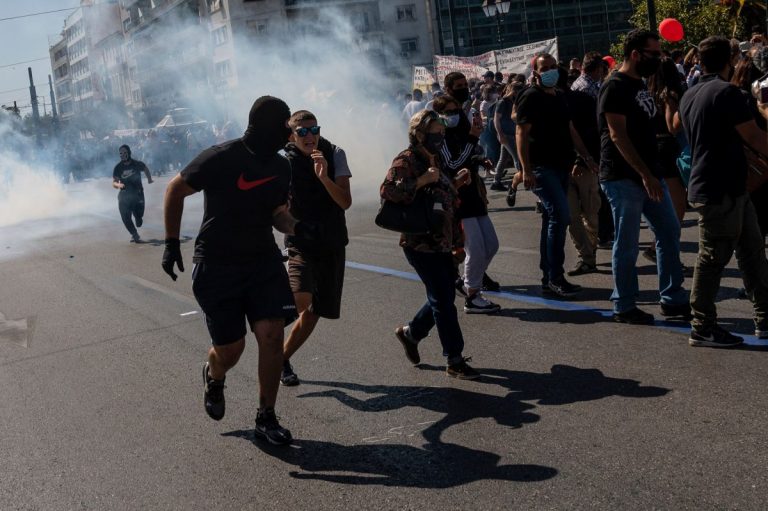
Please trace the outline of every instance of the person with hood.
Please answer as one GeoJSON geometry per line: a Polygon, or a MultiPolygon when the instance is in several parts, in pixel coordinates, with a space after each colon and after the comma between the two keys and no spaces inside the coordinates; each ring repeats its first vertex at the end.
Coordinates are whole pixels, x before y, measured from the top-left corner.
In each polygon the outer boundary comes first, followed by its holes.
{"type": "Polygon", "coordinates": [[[486,299],[482,293],[483,288],[497,283],[491,283],[486,271],[499,248],[499,242],[492,222],[488,214],[485,184],[479,176],[478,167],[485,164],[483,155],[478,152],[478,134],[482,127],[476,124],[470,125],[458,102],[452,96],[443,96],[434,101],[434,111],[439,114],[446,126],[444,140],[439,150],[441,158],[449,175],[454,177],[460,170],[467,170],[471,177],[471,183],[459,190],[460,205],[455,213],[461,221],[464,233],[465,273],[460,291],[465,295],[464,312],[472,314],[484,314],[495,313],[500,310],[500,306],[486,299]]]}
{"type": "Polygon", "coordinates": [[[402,234],[400,244],[408,261],[418,274],[426,289],[427,301],[408,324],[396,328],[395,333],[405,352],[406,357],[414,366],[420,363],[418,345],[436,325],[447,363],[446,374],[450,377],[462,379],[477,379],[481,375],[467,363],[471,359],[463,357],[464,341],[455,306],[454,268],[454,253],[461,248],[463,241],[461,230],[456,212],[458,205],[458,188],[467,185],[470,179],[469,172],[463,169],[453,179],[442,169],[438,153],[445,135],[445,129],[442,118],[433,111],[425,110],[412,117],[409,126],[409,147],[396,156],[380,189],[381,198],[394,203],[407,204],[412,203],[420,193],[428,193],[435,202],[435,210],[440,219],[439,226],[427,234],[402,234]]]}
{"type": "Polygon", "coordinates": [[[119,151],[121,161],[114,167],[112,187],[119,190],[118,199],[119,212],[124,225],[130,234],[132,243],[141,243],[137,228],[142,226],[145,207],[145,202],[141,176],[142,171],[146,176],[148,184],[154,183],[150,171],[144,163],[131,157],[131,148],[127,145],[121,145],[119,151]],[[133,220],[135,218],[135,226],[133,220]]]}
{"type": "Polygon", "coordinates": [[[339,319],[340,313],[345,264],[345,248],[348,238],[344,211],[352,205],[350,185],[351,173],[344,150],[322,137],[316,116],[307,110],[301,110],[294,113],[289,120],[291,131],[290,142],[286,148],[286,155],[291,165],[290,212],[297,220],[311,219],[318,225],[318,232],[323,234],[315,238],[307,238],[295,235],[286,235],[285,243],[288,253],[288,273],[299,316],[284,344],[281,384],[288,386],[299,385],[299,380],[289,361],[291,357],[310,336],[320,318],[339,319]]]}
{"type": "Polygon", "coordinates": [[[181,220],[185,197],[201,191],[205,194],[203,218],[194,251],[193,292],[204,314],[212,344],[208,351],[208,360],[203,369],[205,411],[213,420],[221,420],[225,413],[224,385],[226,372],[236,365],[245,347],[246,322],[255,335],[258,346],[259,407],[256,415],[255,436],[281,446],[292,441],[291,433],[280,425],[274,410],[283,364],[283,332],[285,325],[296,319],[296,307],[281,253],[273,236],[273,229],[308,240],[316,229],[312,224],[296,220],[289,212],[288,204],[291,170],[288,160],[277,153],[285,147],[291,132],[289,125],[290,109],[281,99],[265,95],[254,102],[249,115],[249,124],[244,136],[204,150],[169,182],[165,197],[164,215],[166,236],[162,267],[175,281],[174,267],[184,271],[179,238],[181,220]]]}

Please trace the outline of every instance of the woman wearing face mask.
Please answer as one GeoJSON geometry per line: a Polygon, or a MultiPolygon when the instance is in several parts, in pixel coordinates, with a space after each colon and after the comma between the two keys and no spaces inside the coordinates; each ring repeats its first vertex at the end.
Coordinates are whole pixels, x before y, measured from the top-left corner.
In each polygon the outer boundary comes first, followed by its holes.
{"type": "Polygon", "coordinates": [[[443,142],[445,131],[444,122],[436,112],[425,110],[414,115],[409,124],[409,147],[396,156],[379,191],[382,199],[397,203],[411,203],[418,193],[430,193],[442,217],[441,229],[425,234],[403,234],[400,239],[406,258],[420,277],[426,289],[427,301],[408,324],[397,328],[395,332],[405,351],[407,359],[415,365],[420,363],[418,345],[436,325],[447,363],[446,375],[461,379],[476,379],[481,375],[466,363],[470,360],[463,356],[464,342],[454,302],[455,298],[453,251],[461,248],[463,240],[456,211],[458,204],[458,188],[469,183],[469,172],[461,171],[453,178],[441,170],[440,160],[437,153],[443,142]]]}
{"type": "Polygon", "coordinates": [[[488,214],[485,184],[478,174],[478,166],[485,165],[482,154],[478,153],[477,131],[463,115],[457,102],[450,95],[435,100],[433,109],[444,119],[447,126],[445,140],[440,149],[440,153],[451,176],[459,169],[468,169],[472,180],[471,184],[459,190],[460,206],[457,213],[462,222],[465,238],[465,275],[463,281],[456,286],[466,297],[464,311],[468,313],[494,313],[500,310],[499,306],[487,300],[481,293],[484,287],[488,290],[498,290],[498,284],[487,277],[486,271],[499,247],[498,239],[488,214]]]}

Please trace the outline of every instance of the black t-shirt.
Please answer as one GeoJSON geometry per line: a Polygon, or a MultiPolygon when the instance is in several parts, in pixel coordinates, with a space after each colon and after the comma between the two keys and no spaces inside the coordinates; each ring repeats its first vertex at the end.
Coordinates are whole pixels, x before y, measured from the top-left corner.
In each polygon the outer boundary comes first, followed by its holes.
{"type": "Polygon", "coordinates": [[[611,113],[625,116],[627,133],[632,144],[651,173],[658,178],[663,175],[658,159],[654,118],[657,112],[655,101],[642,80],[633,78],[621,72],[617,72],[601,86],[598,102],[598,122],[601,138],[600,177],[603,181],[617,180],[629,178],[638,182],[643,181],[639,173],[625,160],[612,140],[605,114],[611,113]]]}
{"type": "Polygon", "coordinates": [[[691,147],[692,165],[688,191],[689,201],[693,203],[710,204],[719,204],[726,195],[736,197],[746,193],[747,164],[742,140],[734,126],[753,120],[753,115],[746,100],[739,89],[715,75],[706,75],[682,97],[680,108],[680,117],[691,147]]]}
{"type": "Polygon", "coordinates": [[[143,191],[143,187],[141,177],[142,172],[148,171],[146,165],[140,161],[131,159],[126,162],[120,162],[114,167],[112,180],[122,182],[125,186],[120,193],[137,193],[143,191]]]}
{"type": "Polygon", "coordinates": [[[596,99],[584,92],[580,91],[569,90],[565,92],[565,97],[572,116],[574,127],[579,134],[589,153],[595,161],[599,161],[600,153],[600,135],[598,130],[597,115],[597,104],[596,99]]]}
{"type": "Polygon", "coordinates": [[[571,115],[563,93],[557,91],[554,95],[546,92],[537,85],[526,90],[519,95],[517,102],[517,125],[531,124],[529,139],[530,139],[529,154],[533,167],[544,166],[564,171],[570,171],[575,158],[570,130],[571,115]]]}
{"type": "Polygon", "coordinates": [[[290,164],[285,157],[276,154],[261,161],[248,150],[241,140],[237,139],[205,150],[184,168],[180,175],[189,186],[204,193],[204,212],[201,227],[196,242],[193,262],[198,263],[244,264],[280,260],[281,255],[274,238],[272,213],[278,207],[287,203],[291,176],[290,164]]]}

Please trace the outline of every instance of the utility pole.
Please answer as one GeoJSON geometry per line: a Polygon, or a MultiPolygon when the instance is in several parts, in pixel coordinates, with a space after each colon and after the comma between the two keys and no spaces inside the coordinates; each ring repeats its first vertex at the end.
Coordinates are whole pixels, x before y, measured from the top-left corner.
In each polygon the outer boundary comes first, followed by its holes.
{"type": "Polygon", "coordinates": [[[656,14],[655,0],[647,0],[647,6],[649,25],[649,29],[652,31],[657,31],[658,29],[656,14]]]}
{"type": "Polygon", "coordinates": [[[54,120],[57,119],[57,110],[54,92],[51,76],[49,73],[48,78],[49,86],[51,103],[52,109],[52,116],[54,120]]]}
{"type": "Polygon", "coordinates": [[[28,67],[28,73],[30,85],[30,91],[32,111],[34,121],[35,121],[36,126],[39,122],[39,111],[36,90],[33,80],[32,70],[31,67],[28,67]]]}

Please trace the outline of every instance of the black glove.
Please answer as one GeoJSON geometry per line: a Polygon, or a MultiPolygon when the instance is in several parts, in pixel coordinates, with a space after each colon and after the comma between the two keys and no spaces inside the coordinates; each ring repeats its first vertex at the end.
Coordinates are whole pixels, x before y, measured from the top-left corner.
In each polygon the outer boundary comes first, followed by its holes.
{"type": "Polygon", "coordinates": [[[162,260],[162,268],[175,282],[177,279],[177,275],[173,272],[174,264],[176,264],[180,272],[184,272],[183,262],[180,247],[180,239],[168,238],[165,241],[165,248],[162,260]]]}
{"type": "Polygon", "coordinates": [[[322,224],[301,220],[296,223],[294,227],[294,233],[297,238],[309,241],[322,241],[324,237],[324,230],[322,224]]]}

